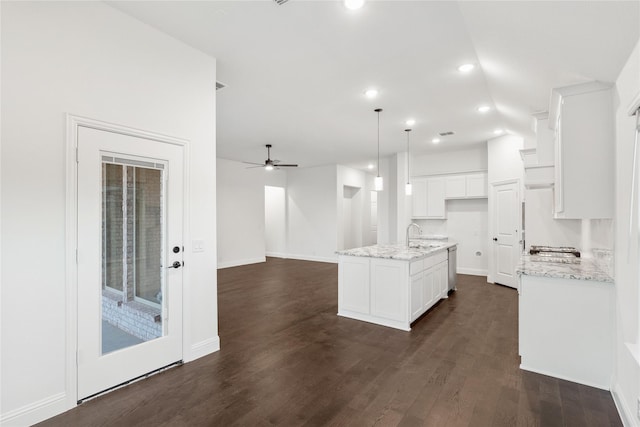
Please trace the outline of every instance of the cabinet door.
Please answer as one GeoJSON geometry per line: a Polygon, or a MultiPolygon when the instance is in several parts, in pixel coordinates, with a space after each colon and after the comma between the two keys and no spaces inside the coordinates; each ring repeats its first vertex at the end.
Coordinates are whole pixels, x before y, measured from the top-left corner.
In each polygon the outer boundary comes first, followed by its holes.
{"type": "Polygon", "coordinates": [[[370,258],[364,257],[341,256],[339,261],[339,290],[338,301],[339,311],[346,310],[364,314],[370,314],[370,309],[369,305],[370,297],[369,279],[370,275],[370,258]]]}
{"type": "Polygon", "coordinates": [[[447,176],[445,179],[445,198],[449,199],[454,198],[465,198],[467,194],[466,182],[465,175],[455,175],[451,176],[447,176]]]}
{"type": "Polygon", "coordinates": [[[412,194],[412,218],[427,218],[427,178],[415,178],[412,182],[413,189],[412,194]]]}
{"type": "Polygon", "coordinates": [[[466,176],[466,197],[488,197],[487,173],[478,173],[476,174],[470,174],[466,176]]]}
{"type": "Polygon", "coordinates": [[[445,181],[443,177],[438,177],[436,178],[427,178],[427,217],[432,218],[445,219],[445,181]]]}
{"type": "Polygon", "coordinates": [[[413,321],[421,315],[424,311],[423,288],[424,279],[424,275],[421,271],[421,273],[411,276],[410,291],[411,321],[413,321]]]}
{"type": "Polygon", "coordinates": [[[405,322],[408,321],[409,312],[408,308],[409,306],[408,285],[409,281],[408,268],[408,264],[392,260],[377,259],[373,258],[371,262],[371,271],[370,275],[371,289],[371,315],[395,321],[405,322]]]}
{"type": "Polygon", "coordinates": [[[423,297],[424,309],[425,311],[431,307],[436,301],[435,297],[434,286],[434,268],[431,268],[424,271],[423,286],[423,297]]]}

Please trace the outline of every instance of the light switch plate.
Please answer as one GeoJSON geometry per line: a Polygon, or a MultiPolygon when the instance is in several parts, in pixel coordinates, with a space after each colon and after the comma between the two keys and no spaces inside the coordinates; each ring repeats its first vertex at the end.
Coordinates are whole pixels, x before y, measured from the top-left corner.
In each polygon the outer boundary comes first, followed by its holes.
{"type": "Polygon", "coordinates": [[[204,240],[203,240],[197,239],[199,240],[193,240],[192,243],[192,252],[195,253],[199,252],[203,252],[205,251],[204,244],[205,246],[204,240]]]}

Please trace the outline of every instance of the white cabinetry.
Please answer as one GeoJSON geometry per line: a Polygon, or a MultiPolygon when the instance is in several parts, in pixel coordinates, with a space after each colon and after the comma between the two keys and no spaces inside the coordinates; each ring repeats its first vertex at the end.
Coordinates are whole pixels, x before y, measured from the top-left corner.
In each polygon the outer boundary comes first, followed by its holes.
{"type": "Polygon", "coordinates": [[[412,183],[413,187],[412,202],[412,218],[437,219],[441,219],[445,218],[445,185],[444,178],[440,177],[431,178],[423,177],[413,179],[412,183]]]}
{"type": "Polygon", "coordinates": [[[424,313],[442,298],[446,298],[448,290],[448,252],[444,250],[411,262],[400,260],[339,255],[339,276],[338,315],[404,330],[410,330],[410,324],[424,313]]]}
{"type": "Polygon", "coordinates": [[[614,203],[614,135],[612,98],[610,85],[597,82],[583,84],[553,89],[549,117],[549,125],[554,131],[555,170],[554,175],[554,218],[584,219],[613,218],[614,203]]]}
{"type": "Polygon", "coordinates": [[[444,178],[439,177],[435,178],[427,178],[427,213],[426,217],[428,218],[445,219],[445,183],[444,178]]]}
{"type": "Polygon", "coordinates": [[[446,184],[446,188],[445,195],[446,199],[455,199],[478,198],[487,197],[488,192],[487,191],[487,173],[481,172],[479,173],[449,175],[445,176],[446,184]]]}
{"type": "Polygon", "coordinates": [[[413,191],[412,200],[412,218],[419,219],[446,219],[446,208],[445,201],[448,199],[457,199],[486,198],[488,194],[488,181],[486,172],[479,172],[475,173],[441,175],[426,177],[416,177],[412,178],[413,191]]]}
{"type": "Polygon", "coordinates": [[[611,388],[611,380],[613,359],[614,313],[614,284],[592,281],[522,275],[520,279],[519,298],[519,353],[521,357],[521,368],[527,370],[607,390],[611,388]]]}

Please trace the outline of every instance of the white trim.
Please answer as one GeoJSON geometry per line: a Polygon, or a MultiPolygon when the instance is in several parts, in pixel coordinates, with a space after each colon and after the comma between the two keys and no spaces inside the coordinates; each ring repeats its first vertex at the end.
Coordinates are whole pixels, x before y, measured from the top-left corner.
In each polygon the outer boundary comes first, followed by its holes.
{"type": "Polygon", "coordinates": [[[217,269],[221,269],[233,267],[246,265],[266,262],[266,257],[257,257],[253,258],[238,260],[228,261],[222,262],[218,262],[217,269]]]}
{"type": "Polygon", "coordinates": [[[528,367],[524,364],[520,364],[520,369],[527,371],[536,373],[560,379],[576,383],[581,384],[600,389],[609,391],[612,386],[609,384],[599,384],[586,381],[580,380],[567,376],[559,375],[555,373],[544,370],[540,370],[528,367]]]}
{"type": "Polygon", "coordinates": [[[456,272],[457,274],[461,274],[479,276],[487,276],[488,271],[485,269],[466,268],[462,268],[458,267],[456,272]]]}
{"type": "Polygon", "coordinates": [[[67,395],[63,392],[59,393],[29,404],[11,411],[2,414],[0,418],[0,425],[7,426],[19,426],[32,425],[57,415],[67,410],[67,395]]]}
{"type": "Polygon", "coordinates": [[[335,258],[333,257],[311,256],[307,255],[289,254],[287,258],[291,259],[309,261],[320,262],[333,263],[337,264],[338,262],[337,255],[335,258]]]}
{"type": "MultiPolygon", "coordinates": [[[[66,317],[66,358],[65,393],[61,393],[61,398],[67,400],[65,405],[56,405],[55,412],[48,413],[48,418],[70,409],[76,406],[78,397],[77,386],[77,350],[78,346],[77,337],[78,326],[77,311],[77,265],[76,261],[77,251],[77,208],[78,204],[77,183],[77,164],[78,128],[83,127],[180,146],[183,148],[184,163],[183,226],[183,242],[189,239],[189,178],[190,174],[189,165],[190,153],[188,140],[75,115],[66,113],[66,145],[65,166],[66,174],[65,259],[66,271],[65,279],[66,317]]],[[[183,359],[190,349],[187,345],[189,341],[189,333],[191,324],[190,311],[184,307],[188,300],[189,281],[187,267],[183,271],[183,338],[182,349],[183,359]]]]}
{"type": "Polygon", "coordinates": [[[267,252],[265,253],[266,257],[274,257],[279,258],[286,259],[289,257],[288,254],[279,252],[267,252]]]}
{"type": "Polygon", "coordinates": [[[196,343],[191,346],[189,354],[189,358],[184,360],[184,362],[189,362],[205,356],[211,354],[220,350],[220,341],[219,336],[215,336],[215,337],[196,343]]]}
{"type": "Polygon", "coordinates": [[[337,313],[338,316],[374,324],[391,328],[407,332],[411,330],[410,324],[407,322],[396,321],[368,315],[347,310],[342,310],[337,313]]]}
{"type": "Polygon", "coordinates": [[[638,111],[639,108],[640,110],[640,92],[638,92],[632,101],[628,108],[628,115],[631,116],[635,115],[636,111],[638,111]]]}
{"type": "Polygon", "coordinates": [[[611,393],[613,400],[623,424],[626,427],[640,427],[640,424],[637,420],[632,411],[628,408],[621,392],[617,383],[615,383],[612,388],[611,393]]]}

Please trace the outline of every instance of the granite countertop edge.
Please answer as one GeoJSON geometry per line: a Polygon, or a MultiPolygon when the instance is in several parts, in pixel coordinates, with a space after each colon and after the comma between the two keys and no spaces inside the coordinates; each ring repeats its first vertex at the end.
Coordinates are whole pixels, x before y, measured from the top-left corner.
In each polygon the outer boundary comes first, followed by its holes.
{"type": "Polygon", "coordinates": [[[517,276],[525,275],[530,276],[567,279],[589,281],[609,283],[614,284],[614,279],[608,274],[592,259],[580,259],[580,262],[576,264],[538,261],[532,260],[529,255],[523,255],[516,269],[517,276]]]}
{"type": "Polygon", "coordinates": [[[415,261],[435,254],[446,250],[457,245],[456,242],[448,241],[450,242],[436,242],[443,245],[435,248],[408,248],[403,244],[388,244],[374,245],[344,250],[336,251],[335,254],[346,256],[363,257],[395,260],[402,261],[415,261]]]}

